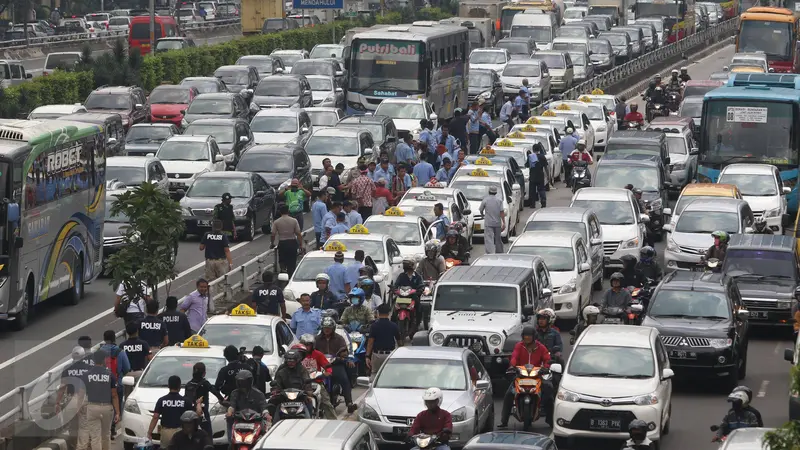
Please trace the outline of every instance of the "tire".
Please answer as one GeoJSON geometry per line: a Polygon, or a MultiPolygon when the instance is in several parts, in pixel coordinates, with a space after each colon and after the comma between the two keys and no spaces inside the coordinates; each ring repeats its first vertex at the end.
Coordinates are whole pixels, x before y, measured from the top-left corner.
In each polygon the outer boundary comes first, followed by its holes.
{"type": "Polygon", "coordinates": [[[67,294],[65,304],[69,306],[77,305],[84,296],[83,266],[83,256],[82,254],[78,256],[78,260],[72,273],[74,282],[72,287],[67,294]]]}
{"type": "Polygon", "coordinates": [[[269,234],[271,233],[274,215],[271,212],[266,222],[261,226],[261,230],[263,234],[269,234]]]}
{"type": "Polygon", "coordinates": [[[592,286],[593,290],[598,291],[602,291],[603,287],[603,277],[605,274],[605,269],[603,269],[603,276],[601,276],[598,280],[594,282],[592,286]]]}
{"type": "Polygon", "coordinates": [[[31,310],[33,306],[33,291],[34,289],[33,280],[31,277],[27,284],[24,296],[23,310],[15,316],[15,320],[11,324],[11,328],[15,331],[20,331],[27,327],[31,314],[31,310]]]}
{"type": "Polygon", "coordinates": [[[494,405],[492,405],[487,419],[483,429],[482,432],[490,432],[494,430],[495,418],[495,412],[494,405]]]}
{"type": "Polygon", "coordinates": [[[242,241],[252,241],[254,237],[256,227],[255,226],[255,220],[252,214],[249,217],[249,223],[242,235],[242,241]]]}
{"type": "Polygon", "coordinates": [[[521,413],[523,417],[523,431],[529,431],[532,429],[533,417],[533,411],[531,411],[531,406],[526,406],[521,413]]]}
{"type": "Polygon", "coordinates": [[[408,320],[400,320],[398,321],[400,337],[404,340],[408,335],[408,329],[409,327],[408,320]]]}

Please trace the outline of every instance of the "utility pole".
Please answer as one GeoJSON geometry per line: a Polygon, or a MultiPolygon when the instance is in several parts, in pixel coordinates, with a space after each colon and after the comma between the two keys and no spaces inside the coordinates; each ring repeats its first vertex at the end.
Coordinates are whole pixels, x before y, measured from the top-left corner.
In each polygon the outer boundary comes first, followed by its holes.
{"type": "Polygon", "coordinates": [[[149,0],[150,24],[150,52],[153,52],[155,48],[155,0],[149,0]]]}
{"type": "Polygon", "coordinates": [[[26,0],[24,4],[25,6],[23,13],[23,29],[25,44],[26,49],[30,44],[29,39],[28,26],[27,28],[28,23],[28,19],[31,6],[31,2],[28,0],[26,0]]]}

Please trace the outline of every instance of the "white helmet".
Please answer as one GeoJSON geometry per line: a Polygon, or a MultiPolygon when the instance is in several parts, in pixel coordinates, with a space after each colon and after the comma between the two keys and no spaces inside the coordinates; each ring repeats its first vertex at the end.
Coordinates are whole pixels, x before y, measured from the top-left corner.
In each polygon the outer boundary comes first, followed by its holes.
{"type": "Polygon", "coordinates": [[[729,394],[727,401],[733,403],[741,401],[741,407],[744,408],[749,405],[749,398],[746,392],[740,391],[734,391],[729,394]]]}
{"type": "Polygon", "coordinates": [[[586,146],[586,140],[583,138],[582,138],[577,141],[577,145],[581,145],[586,146]]]}
{"type": "Polygon", "coordinates": [[[551,325],[555,323],[556,319],[556,314],[554,310],[550,308],[546,308],[539,310],[537,313],[537,318],[543,316],[548,318],[548,323],[551,324],[551,325]]]}
{"type": "Polygon", "coordinates": [[[330,282],[330,277],[325,273],[318,273],[315,278],[315,282],[322,281],[330,282]]]}
{"type": "Polygon", "coordinates": [[[437,401],[440,406],[443,398],[443,394],[440,389],[435,387],[431,387],[424,392],[422,397],[424,402],[431,401],[437,401]]]}
{"type": "Polygon", "coordinates": [[[671,72],[671,74],[674,74],[676,75],[680,72],[676,69],[673,69],[671,72]]]}
{"type": "Polygon", "coordinates": [[[589,305],[584,308],[582,313],[584,320],[588,320],[588,316],[592,315],[596,316],[600,314],[600,309],[597,307],[593,305],[589,305]]]}

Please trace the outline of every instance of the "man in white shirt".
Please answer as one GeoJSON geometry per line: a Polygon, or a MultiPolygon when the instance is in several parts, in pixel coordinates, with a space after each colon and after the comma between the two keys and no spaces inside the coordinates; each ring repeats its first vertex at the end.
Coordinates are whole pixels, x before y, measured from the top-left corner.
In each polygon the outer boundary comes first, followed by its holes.
{"type": "Polygon", "coordinates": [[[146,309],[146,302],[152,300],[151,289],[143,283],[142,288],[145,297],[137,300],[129,300],[124,288],[124,284],[122,282],[116,290],[115,309],[117,312],[117,316],[123,318],[126,324],[132,321],[140,321],[144,318],[146,309]],[[120,314],[121,305],[123,306],[127,305],[125,308],[124,313],[120,314]]]}

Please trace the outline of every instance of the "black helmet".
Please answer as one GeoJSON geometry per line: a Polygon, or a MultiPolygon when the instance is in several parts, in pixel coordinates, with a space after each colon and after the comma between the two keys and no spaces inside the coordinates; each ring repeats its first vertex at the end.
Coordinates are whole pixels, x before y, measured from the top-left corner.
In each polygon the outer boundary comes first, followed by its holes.
{"type": "Polygon", "coordinates": [[[248,370],[242,370],[237,373],[235,378],[237,389],[248,389],[252,388],[253,384],[253,377],[252,373],[248,370]]]}
{"type": "Polygon", "coordinates": [[[199,424],[200,419],[198,415],[195,411],[185,411],[180,417],[180,421],[184,424],[199,424]]]}
{"type": "Polygon", "coordinates": [[[522,332],[522,336],[535,336],[536,334],[536,330],[534,326],[530,325],[525,325],[523,328],[522,332]]]}
{"type": "Polygon", "coordinates": [[[649,84],[650,89],[655,88],[656,84],[656,82],[655,81],[651,81],[649,84]]]}
{"type": "Polygon", "coordinates": [[[374,274],[373,268],[371,266],[365,265],[359,268],[359,275],[363,275],[372,278],[374,274]]]}
{"type": "Polygon", "coordinates": [[[403,269],[404,271],[413,270],[415,270],[414,269],[416,265],[414,261],[408,258],[405,258],[402,263],[403,269]]]}
{"type": "Polygon", "coordinates": [[[624,254],[620,259],[623,265],[623,268],[627,268],[626,269],[634,267],[637,262],[637,260],[635,256],[628,254],[624,254]]]}
{"type": "Polygon", "coordinates": [[[294,349],[289,349],[284,356],[284,361],[288,363],[289,362],[294,362],[299,363],[303,358],[299,351],[294,349]]]}
{"type": "Polygon", "coordinates": [[[640,257],[642,260],[646,260],[654,258],[656,256],[656,252],[654,248],[650,246],[644,246],[640,251],[640,257]]]}
{"type": "Polygon", "coordinates": [[[636,420],[632,420],[629,424],[629,432],[631,431],[638,430],[642,430],[646,433],[648,429],[648,425],[644,420],[638,419],[634,419],[636,420]]]}

